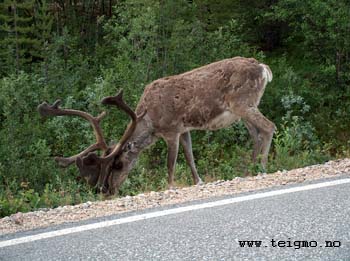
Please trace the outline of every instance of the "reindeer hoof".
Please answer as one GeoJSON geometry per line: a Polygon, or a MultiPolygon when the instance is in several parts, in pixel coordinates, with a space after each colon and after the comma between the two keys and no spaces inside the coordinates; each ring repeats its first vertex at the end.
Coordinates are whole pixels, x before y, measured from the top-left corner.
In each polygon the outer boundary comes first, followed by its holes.
{"type": "Polygon", "coordinates": [[[200,178],[199,180],[195,182],[195,185],[204,185],[205,184],[200,178]]]}
{"type": "Polygon", "coordinates": [[[168,186],[168,190],[175,190],[178,188],[173,184],[169,184],[168,186]]]}

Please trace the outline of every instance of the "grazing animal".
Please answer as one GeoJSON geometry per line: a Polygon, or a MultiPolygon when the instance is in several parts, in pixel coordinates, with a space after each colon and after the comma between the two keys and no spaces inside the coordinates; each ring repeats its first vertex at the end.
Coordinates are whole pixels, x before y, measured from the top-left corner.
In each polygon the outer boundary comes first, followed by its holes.
{"type": "Polygon", "coordinates": [[[46,116],[73,115],[83,117],[91,123],[96,137],[96,143],[74,156],[68,158],[56,157],[56,162],[65,167],[75,162],[80,171],[80,175],[92,186],[97,186],[104,194],[111,195],[116,193],[132,168],[135,164],[140,152],[160,138],[164,139],[167,145],[167,155],[168,183],[170,187],[174,185],[174,175],[179,146],[179,144],[183,145],[186,160],[191,170],[195,185],[202,182],[196,170],[192,150],[190,130],[214,130],[227,127],[241,119],[247,128],[253,140],[253,163],[261,154],[261,164],[265,168],[267,163],[269,150],[275,127],[274,123],[269,120],[258,110],[258,106],[265,89],[267,83],[272,80],[272,73],[269,67],[252,58],[235,57],[212,63],[185,73],[156,80],[146,86],[135,112],[123,101],[121,91],[115,96],[105,97],[101,103],[105,105],[113,105],[126,112],[132,119],[120,141],[115,145],[108,146],[105,140],[99,124],[105,113],[95,117],[85,112],[69,109],[61,109],[59,100],[52,105],[43,102],[38,108],[41,115],[46,116]],[[102,155],[98,156],[94,151],[102,149],[102,155]]]}

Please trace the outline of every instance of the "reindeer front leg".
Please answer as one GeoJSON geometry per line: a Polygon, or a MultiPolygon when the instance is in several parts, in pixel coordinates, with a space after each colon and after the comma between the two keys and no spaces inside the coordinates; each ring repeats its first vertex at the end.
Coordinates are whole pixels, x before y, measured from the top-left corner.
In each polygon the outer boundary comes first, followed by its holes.
{"type": "Polygon", "coordinates": [[[191,132],[185,132],[187,133],[183,133],[180,137],[180,142],[184,150],[185,158],[191,170],[192,175],[193,179],[195,185],[200,184],[204,184],[198,174],[195,164],[193,155],[191,138],[190,133],[191,132]]]}
{"type": "Polygon", "coordinates": [[[179,144],[179,140],[180,134],[175,134],[173,135],[165,138],[165,140],[167,144],[168,149],[167,150],[167,158],[168,178],[168,186],[170,189],[174,187],[174,177],[176,162],[178,154],[179,144]]]}

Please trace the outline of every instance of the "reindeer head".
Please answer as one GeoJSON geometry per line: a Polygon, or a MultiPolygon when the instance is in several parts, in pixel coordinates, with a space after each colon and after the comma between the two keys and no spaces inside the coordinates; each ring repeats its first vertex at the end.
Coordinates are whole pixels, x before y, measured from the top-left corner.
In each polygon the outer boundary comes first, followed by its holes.
{"type": "Polygon", "coordinates": [[[108,146],[106,143],[100,126],[100,122],[107,113],[103,112],[99,116],[95,117],[85,112],[71,109],[63,109],[59,108],[61,101],[57,100],[54,104],[50,105],[44,102],[38,106],[39,113],[43,116],[62,116],[64,115],[79,116],[89,121],[94,131],[96,139],[96,143],[92,144],[88,148],[76,155],[67,158],[59,157],[54,158],[61,167],[67,167],[75,162],[80,172],[80,177],[84,178],[88,184],[95,187],[101,192],[106,195],[114,195],[126,178],[130,170],[130,160],[125,152],[129,149],[127,145],[129,139],[135,130],[137,123],[142,119],[146,112],[145,110],[139,117],[123,100],[122,95],[122,90],[115,96],[104,97],[101,102],[105,105],[113,105],[126,112],[132,119],[120,141],[116,145],[108,146]],[[101,150],[103,155],[99,156],[93,151],[101,150]]]}

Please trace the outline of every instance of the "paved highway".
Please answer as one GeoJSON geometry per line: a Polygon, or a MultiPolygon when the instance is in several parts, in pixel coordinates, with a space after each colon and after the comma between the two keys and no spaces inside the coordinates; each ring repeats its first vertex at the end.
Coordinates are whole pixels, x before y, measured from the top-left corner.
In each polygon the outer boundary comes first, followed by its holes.
{"type": "Polygon", "coordinates": [[[350,179],[348,175],[336,180],[320,180],[311,184],[278,187],[271,190],[258,191],[224,198],[214,198],[209,201],[200,201],[174,206],[112,216],[97,220],[86,221],[78,224],[68,224],[45,229],[0,236],[0,260],[146,260],[292,260],[350,260],[350,179]]]}

